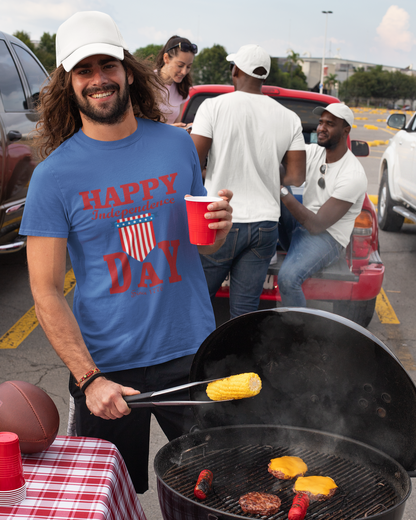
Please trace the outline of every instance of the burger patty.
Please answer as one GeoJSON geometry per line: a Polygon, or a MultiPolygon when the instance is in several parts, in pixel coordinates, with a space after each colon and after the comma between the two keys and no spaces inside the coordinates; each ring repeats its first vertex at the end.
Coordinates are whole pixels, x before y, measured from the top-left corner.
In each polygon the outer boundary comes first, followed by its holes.
{"type": "Polygon", "coordinates": [[[293,479],[303,476],[308,469],[306,464],[301,458],[294,456],[283,456],[271,460],[268,466],[268,472],[278,479],[286,480],[293,479]]]}
{"type": "Polygon", "coordinates": [[[247,494],[240,497],[239,502],[242,510],[246,513],[259,514],[263,516],[269,516],[278,512],[281,504],[281,500],[277,496],[265,493],[257,492],[251,492],[247,494]]]}
{"type": "Polygon", "coordinates": [[[271,470],[270,467],[270,463],[268,466],[268,472],[278,479],[287,480],[291,479],[290,480],[298,478],[300,476],[304,476],[304,473],[298,473],[297,475],[291,476],[292,475],[287,475],[281,471],[271,470]]]}
{"type": "Polygon", "coordinates": [[[293,490],[296,493],[303,493],[309,496],[310,502],[320,501],[324,501],[329,499],[330,498],[335,494],[336,490],[336,488],[331,489],[328,494],[314,494],[311,492],[307,490],[303,490],[301,491],[297,490],[296,491],[294,487],[293,490]]]}
{"type": "Polygon", "coordinates": [[[335,493],[337,486],[332,478],[323,476],[312,476],[310,477],[301,477],[296,480],[293,490],[296,493],[306,493],[311,501],[323,501],[332,497],[335,493]]]}

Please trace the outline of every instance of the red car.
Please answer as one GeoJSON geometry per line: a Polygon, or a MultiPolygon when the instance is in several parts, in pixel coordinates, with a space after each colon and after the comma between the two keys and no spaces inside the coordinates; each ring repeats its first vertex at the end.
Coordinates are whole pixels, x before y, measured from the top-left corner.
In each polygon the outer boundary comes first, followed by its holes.
{"type": "MultiPolygon", "coordinates": [[[[378,252],[378,222],[374,206],[366,195],[361,213],[356,220],[350,243],[347,248],[345,258],[317,273],[302,285],[307,300],[317,300],[333,302],[333,312],[348,318],[365,327],[370,323],[375,309],[376,298],[381,289],[384,275],[384,266],[378,252]]],[[[305,91],[290,90],[271,86],[263,86],[263,93],[275,99],[281,104],[297,113],[302,122],[304,139],[307,144],[317,142],[316,128],[318,121],[312,110],[318,106],[325,106],[339,101],[336,97],[305,91]]],[[[232,85],[202,85],[191,88],[189,101],[185,104],[182,121],[189,124],[193,121],[197,110],[205,99],[233,91],[232,85]]],[[[262,301],[277,302],[281,301],[278,283],[278,272],[286,254],[278,245],[276,257],[272,260],[261,297],[262,301]]],[[[350,147],[355,156],[366,156],[370,153],[367,143],[360,141],[350,141],[350,147]]],[[[229,297],[229,288],[226,280],[217,294],[217,299],[229,297]]],[[[294,188],[294,194],[301,200],[303,188],[294,188]]]]}

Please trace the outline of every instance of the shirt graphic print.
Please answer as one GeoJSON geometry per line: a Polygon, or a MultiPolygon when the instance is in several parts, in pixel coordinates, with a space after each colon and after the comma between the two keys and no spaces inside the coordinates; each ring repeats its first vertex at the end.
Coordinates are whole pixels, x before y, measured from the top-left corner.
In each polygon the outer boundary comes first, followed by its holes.
{"type": "Polygon", "coordinates": [[[124,252],[137,260],[142,262],[156,245],[156,241],[153,224],[153,217],[149,212],[138,216],[119,219],[115,224],[117,229],[118,227],[121,244],[124,252]]]}

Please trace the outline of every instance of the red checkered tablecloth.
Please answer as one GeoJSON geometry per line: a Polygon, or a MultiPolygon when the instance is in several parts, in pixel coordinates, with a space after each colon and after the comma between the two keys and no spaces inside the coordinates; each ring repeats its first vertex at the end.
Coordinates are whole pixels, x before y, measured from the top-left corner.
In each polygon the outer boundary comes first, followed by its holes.
{"type": "Polygon", "coordinates": [[[88,520],[92,519],[119,520],[147,520],[144,512],[138,499],[124,462],[118,450],[112,443],[95,438],[58,436],[48,450],[35,454],[22,456],[24,473],[27,486],[27,498],[17,506],[11,507],[0,506],[0,519],[27,519],[59,519],[66,520],[77,519],[88,520]]]}

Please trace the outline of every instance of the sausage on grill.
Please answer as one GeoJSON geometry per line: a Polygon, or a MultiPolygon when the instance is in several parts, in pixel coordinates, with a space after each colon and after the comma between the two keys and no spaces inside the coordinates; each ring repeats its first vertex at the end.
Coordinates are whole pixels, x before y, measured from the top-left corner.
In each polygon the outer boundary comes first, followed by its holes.
{"type": "Polygon", "coordinates": [[[212,483],[213,479],[213,473],[209,470],[202,470],[198,477],[196,485],[194,489],[194,496],[201,500],[205,500],[211,488],[212,483]]]}
{"type": "Polygon", "coordinates": [[[296,494],[291,507],[288,514],[288,520],[302,520],[305,518],[308,506],[309,506],[309,496],[305,493],[296,494]]]}

